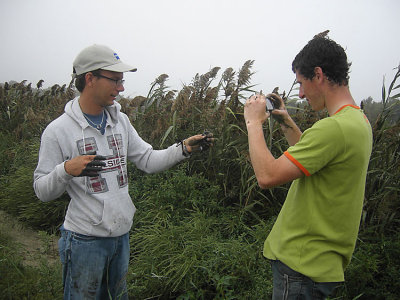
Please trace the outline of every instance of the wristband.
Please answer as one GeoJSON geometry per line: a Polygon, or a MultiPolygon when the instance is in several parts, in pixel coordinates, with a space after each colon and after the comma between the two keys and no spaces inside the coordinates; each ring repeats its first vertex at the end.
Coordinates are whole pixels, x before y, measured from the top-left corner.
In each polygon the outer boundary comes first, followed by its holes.
{"type": "Polygon", "coordinates": [[[181,143],[182,147],[182,154],[186,157],[190,157],[191,153],[187,150],[187,148],[185,144],[185,140],[184,139],[181,143]]]}
{"type": "Polygon", "coordinates": [[[185,140],[181,140],[180,142],[179,140],[176,146],[178,147],[180,144],[182,148],[182,154],[184,157],[188,157],[192,154],[187,150],[185,143],[185,140]]]}
{"type": "Polygon", "coordinates": [[[182,151],[182,155],[186,157],[190,157],[191,155],[192,154],[188,151],[186,146],[184,142],[186,141],[184,140],[182,140],[178,142],[177,147],[180,145],[181,145],[182,151]]]}

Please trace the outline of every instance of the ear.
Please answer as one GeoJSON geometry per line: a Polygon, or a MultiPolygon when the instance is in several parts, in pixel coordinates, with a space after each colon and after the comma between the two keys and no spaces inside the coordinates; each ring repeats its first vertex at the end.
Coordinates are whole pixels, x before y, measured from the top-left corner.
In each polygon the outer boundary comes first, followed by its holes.
{"type": "Polygon", "coordinates": [[[322,67],[315,67],[314,71],[315,77],[317,80],[321,82],[324,78],[324,74],[322,69],[320,68],[322,67]]]}
{"type": "Polygon", "coordinates": [[[85,86],[93,86],[93,82],[95,78],[96,77],[92,74],[94,73],[89,72],[87,74],[86,72],[85,78],[86,82],[85,86]]]}

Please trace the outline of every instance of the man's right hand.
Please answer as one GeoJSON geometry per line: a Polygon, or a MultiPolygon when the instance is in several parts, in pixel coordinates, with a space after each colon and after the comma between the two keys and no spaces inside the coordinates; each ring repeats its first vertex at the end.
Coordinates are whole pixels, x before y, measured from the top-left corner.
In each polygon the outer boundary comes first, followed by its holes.
{"type": "Polygon", "coordinates": [[[100,155],[90,154],[86,155],[78,156],[72,159],[65,162],[64,167],[66,172],[71,175],[75,177],[87,176],[92,177],[96,177],[106,164],[105,163],[106,157],[100,155]]]}
{"type": "Polygon", "coordinates": [[[278,94],[273,93],[266,95],[267,98],[271,98],[273,99],[275,103],[279,103],[279,108],[277,109],[272,110],[272,115],[279,123],[288,125],[287,122],[289,119],[289,115],[287,111],[283,100],[278,94]]]}
{"type": "Polygon", "coordinates": [[[290,146],[292,146],[298,142],[302,134],[301,130],[300,130],[296,124],[290,116],[286,108],[283,100],[279,95],[275,94],[268,94],[267,97],[271,97],[272,98],[276,101],[280,103],[279,108],[280,109],[275,109],[271,112],[274,117],[275,115],[275,118],[279,118],[278,122],[280,123],[281,127],[282,130],[290,146]]]}

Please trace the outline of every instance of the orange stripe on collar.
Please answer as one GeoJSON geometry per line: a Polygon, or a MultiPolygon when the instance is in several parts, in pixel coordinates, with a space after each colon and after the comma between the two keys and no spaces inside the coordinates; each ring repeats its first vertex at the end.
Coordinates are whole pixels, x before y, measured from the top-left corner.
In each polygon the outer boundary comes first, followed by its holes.
{"type": "Polygon", "coordinates": [[[346,107],[348,106],[352,107],[356,109],[360,109],[361,108],[355,105],[348,104],[346,105],[345,105],[338,109],[334,114],[338,113],[340,111],[346,107]]]}

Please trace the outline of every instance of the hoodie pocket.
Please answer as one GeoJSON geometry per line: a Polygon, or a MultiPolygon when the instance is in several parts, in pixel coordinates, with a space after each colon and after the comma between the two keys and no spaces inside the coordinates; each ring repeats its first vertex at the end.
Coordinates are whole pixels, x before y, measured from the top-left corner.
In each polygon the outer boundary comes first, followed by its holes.
{"type": "Polygon", "coordinates": [[[102,220],[96,224],[92,224],[94,225],[93,231],[97,232],[101,231],[105,234],[109,236],[114,236],[123,234],[129,231],[132,225],[133,217],[136,209],[129,195],[116,198],[109,198],[104,200],[103,205],[103,211],[102,220]]]}
{"type": "Polygon", "coordinates": [[[93,219],[92,222],[91,222],[93,226],[100,226],[103,222],[105,215],[105,210],[106,212],[105,206],[105,202],[106,204],[107,200],[104,200],[100,202],[102,202],[102,206],[101,208],[96,210],[98,213],[95,214],[99,217],[94,217],[94,221],[93,219]]]}

